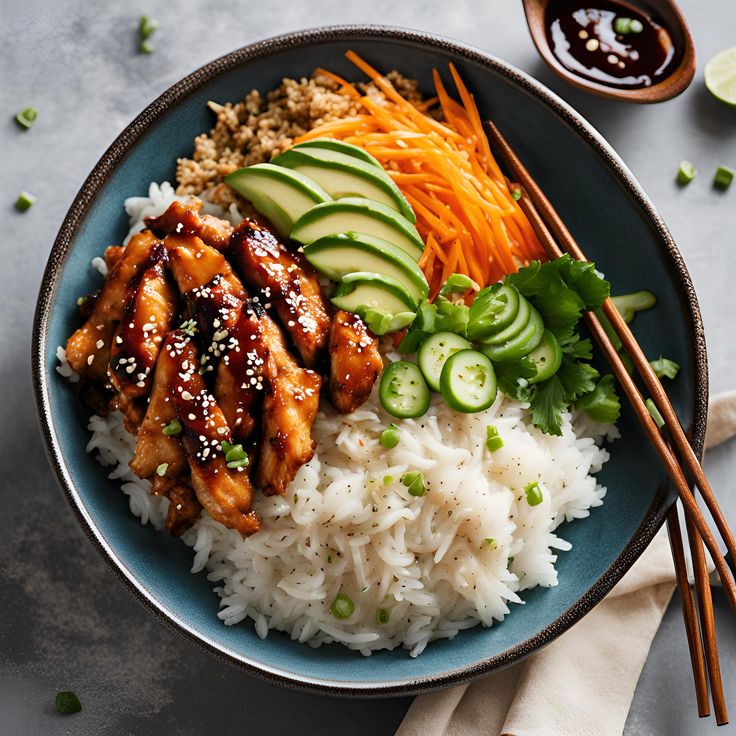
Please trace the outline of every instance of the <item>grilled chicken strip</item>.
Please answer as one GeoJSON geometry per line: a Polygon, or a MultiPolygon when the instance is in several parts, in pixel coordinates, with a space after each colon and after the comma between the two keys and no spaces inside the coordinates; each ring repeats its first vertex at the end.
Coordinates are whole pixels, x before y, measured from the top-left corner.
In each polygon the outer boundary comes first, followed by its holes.
{"type": "MultiPolygon", "coordinates": [[[[275,368],[267,372],[270,350],[264,336],[263,325],[258,313],[246,304],[242,304],[236,325],[229,331],[228,342],[228,350],[219,363],[216,376],[215,395],[234,435],[240,442],[250,438],[256,425],[256,415],[266,387],[276,376],[275,368]]],[[[269,318],[260,311],[261,317],[265,320],[269,318]]]]}
{"type": "Polygon", "coordinates": [[[232,268],[221,253],[204,243],[199,237],[190,235],[168,235],[164,241],[167,249],[171,271],[181,293],[186,294],[194,289],[203,287],[218,276],[222,279],[230,294],[242,300],[246,299],[246,294],[242,284],[235,274],[232,268]]]}
{"type": "Polygon", "coordinates": [[[99,294],[95,297],[91,312],[84,325],[71,335],[66,346],[66,356],[70,365],[82,378],[95,382],[106,382],[112,342],[117,323],[121,318],[131,286],[151,264],[151,257],[156,245],[160,243],[150,231],[145,231],[133,237],[108,274],[99,294]]]}
{"type": "Polygon", "coordinates": [[[233,228],[229,222],[213,216],[199,214],[203,203],[197,199],[193,201],[184,203],[176,201],[172,203],[163,215],[154,218],[150,217],[145,220],[148,227],[157,232],[164,234],[197,235],[204,243],[219,250],[225,250],[229,243],[233,228]]]}
{"type": "Polygon", "coordinates": [[[177,297],[168,280],[164,268],[166,251],[161,243],[156,246],[152,254],[161,258],[142,273],[134,290],[126,296],[126,305],[111,350],[109,376],[114,389],[126,400],[148,395],[150,389],[151,373],[156,363],[162,341],[171,328],[177,312],[177,297]]]}
{"type": "Polygon", "coordinates": [[[179,536],[196,522],[202,508],[189,482],[181,477],[188,472],[188,466],[179,435],[164,434],[164,429],[177,419],[172,393],[177,385],[178,373],[182,366],[172,358],[170,352],[164,352],[157,362],[148,409],[138,433],[134,458],[130,461],[130,467],[140,478],[151,479],[153,495],[164,495],[170,500],[165,529],[174,536],[179,536]],[[157,468],[165,468],[165,476],[157,476],[157,468]]]}
{"type": "Polygon", "coordinates": [[[268,381],[268,388],[264,397],[262,413],[263,420],[262,442],[256,476],[256,484],[266,495],[283,494],[301,466],[309,461],[314,453],[315,445],[310,432],[318,409],[321,378],[317,373],[299,366],[286,348],[279,327],[264,313],[260,321],[263,331],[263,339],[270,353],[263,369],[268,381]]]}
{"type": "Polygon", "coordinates": [[[370,332],[363,321],[357,315],[343,311],[338,311],[333,318],[330,334],[329,348],[331,363],[330,381],[329,385],[332,402],[336,409],[343,414],[349,414],[361,406],[368,398],[375,382],[383,369],[383,362],[379,351],[377,338],[370,332]]]}
{"type": "Polygon", "coordinates": [[[171,395],[176,414],[183,427],[182,442],[191,473],[192,485],[198,500],[214,519],[246,535],[258,531],[261,523],[251,509],[253,488],[244,467],[230,468],[221,447],[223,441],[231,442],[232,436],[222,411],[209,391],[199,370],[198,350],[194,341],[181,330],[174,330],[167,338],[159,360],[170,360],[177,365],[176,378],[171,395]]]}
{"type": "MultiPolygon", "coordinates": [[[[175,435],[165,434],[163,429],[178,419],[174,399],[174,393],[181,380],[179,373],[188,371],[190,366],[176,356],[176,351],[171,347],[168,349],[162,348],[156,365],[148,407],[143,421],[138,432],[134,457],[129,464],[134,473],[141,478],[161,481],[165,478],[167,483],[185,474],[188,469],[186,458],[180,439],[183,430],[175,435]],[[157,468],[163,464],[167,465],[165,476],[156,476],[157,468]]],[[[168,337],[164,345],[177,343],[182,341],[171,341],[168,337]]]]}
{"type": "Polygon", "coordinates": [[[228,252],[239,274],[246,284],[262,291],[266,303],[272,303],[279,318],[306,366],[312,368],[319,366],[326,355],[330,322],[327,306],[322,296],[316,274],[310,265],[299,255],[290,251],[269,231],[250,219],[245,219],[233,232],[228,252]]]}

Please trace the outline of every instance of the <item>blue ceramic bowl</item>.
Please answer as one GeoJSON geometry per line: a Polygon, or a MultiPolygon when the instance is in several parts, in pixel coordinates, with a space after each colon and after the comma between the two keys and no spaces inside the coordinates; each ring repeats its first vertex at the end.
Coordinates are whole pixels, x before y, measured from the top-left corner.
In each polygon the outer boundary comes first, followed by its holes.
{"type": "Polygon", "coordinates": [[[374,27],[340,27],[296,33],[260,42],[228,54],[191,74],[158,98],[120,135],[93,170],[70,209],[51,252],[38,300],[33,347],[35,394],[48,453],[65,496],[86,533],[121,580],[155,616],[202,647],[257,676],[310,691],[352,695],[407,694],[460,682],[512,663],[553,640],[593,608],[629,568],[658,530],[674,497],[660,464],[629,409],[619,422],[622,435],[599,479],[609,487],[604,506],[593,511],[589,519],[561,530],[574,549],[559,556],[559,586],[525,593],[526,605],[516,606],[506,620],[490,629],[478,627],[460,633],[454,640],[433,642],[417,660],[400,650],[364,657],[335,644],[314,650],[274,631],[262,641],[248,622],[228,628],[216,616],[219,600],[202,574],[190,575],[192,553],[182,543],[141,524],[129,512],[126,498],[85,450],[88,411],[55,371],[55,352],[79,322],[74,301],[99,283],[88,263],[107,243],[119,241],[128,230],[122,204],[125,197],[145,194],[150,181],[173,180],[176,157],[190,154],[194,136],[212,126],[207,100],[238,100],[253,87],[268,92],[284,77],[306,76],[321,65],[352,79],[360,76],[342,55],[350,47],[381,69],[399,69],[431,90],[431,69],[454,62],[475,96],[482,114],[494,119],[558,209],[581,245],[620,292],[648,288],[658,293],[658,307],[637,318],[636,333],[649,355],[665,354],[681,364],[682,369],[669,394],[698,451],[702,448],[707,402],[707,368],[701,319],[689,275],[667,229],[636,181],[600,135],[560,99],[527,75],[480,51],[421,33],[374,27]]]}

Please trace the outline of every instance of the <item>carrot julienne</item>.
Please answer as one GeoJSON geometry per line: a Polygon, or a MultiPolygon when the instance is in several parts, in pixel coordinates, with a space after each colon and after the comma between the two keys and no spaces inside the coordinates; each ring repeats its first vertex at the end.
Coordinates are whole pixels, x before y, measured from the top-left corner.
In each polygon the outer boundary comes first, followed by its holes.
{"type": "Polygon", "coordinates": [[[340,91],[361,103],[361,114],[320,125],[296,139],[296,143],[316,138],[332,137],[360,146],[373,155],[383,166],[407,198],[417,217],[417,228],[425,244],[425,251],[419,263],[430,285],[430,296],[435,296],[448,276],[453,273],[466,274],[483,286],[498,280],[534,259],[545,259],[544,251],[492,154],[473,95],[468,90],[454,65],[450,63],[450,73],[461,101],[454,100],[447,91],[437,70],[432,70],[436,96],[417,105],[403,98],[390,81],[351,50],[345,56],[368,76],[386,99],[381,100],[362,94],[355,85],[327,70],[318,70],[339,85],[340,91]],[[429,113],[439,105],[443,121],[429,113]]]}

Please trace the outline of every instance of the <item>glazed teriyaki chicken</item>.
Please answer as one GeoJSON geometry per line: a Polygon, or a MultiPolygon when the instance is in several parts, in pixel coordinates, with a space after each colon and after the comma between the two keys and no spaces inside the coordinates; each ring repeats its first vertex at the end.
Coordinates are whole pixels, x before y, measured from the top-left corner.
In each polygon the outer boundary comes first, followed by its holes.
{"type": "Polygon", "coordinates": [[[201,204],[174,202],[162,216],[146,219],[147,229],[135,235],[125,247],[111,246],[104,255],[109,270],[101,290],[84,299],[81,309],[86,321],[67,341],[66,359],[80,377],[81,392],[98,415],[121,410],[127,431],[137,437],[131,468],[140,478],[151,479],[153,493],[170,498],[166,529],[178,537],[196,521],[202,508],[223,525],[247,535],[259,529],[260,521],[251,509],[254,493],[283,494],[301,466],[309,461],[315,452],[311,432],[323,387],[337,410],[347,415],[366,401],[383,367],[377,339],[356,315],[334,310],[323,296],[315,273],[307,261],[260,223],[247,218],[234,229],[228,222],[199,212],[201,204]]]}

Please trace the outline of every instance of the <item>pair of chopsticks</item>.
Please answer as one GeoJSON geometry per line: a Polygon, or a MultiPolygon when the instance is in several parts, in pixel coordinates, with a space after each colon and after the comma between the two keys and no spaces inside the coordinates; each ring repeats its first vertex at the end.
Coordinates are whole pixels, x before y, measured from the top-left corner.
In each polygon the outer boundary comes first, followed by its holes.
{"type": "MultiPolygon", "coordinates": [[[[701,717],[710,715],[708,684],[718,725],[727,724],[728,716],[723,689],[715,628],[712,598],[703,544],[711,555],[731,606],[736,612],[736,584],[716,540],[696,500],[693,485],[698,489],[732,558],[736,560],[736,540],[723,515],[713,492],[659,379],[612,300],[608,297],[601,309],[620,339],[646,389],[664,420],[661,432],[646,405],[645,399],[594,312],[586,312],[584,316],[589,330],[604,354],[662,462],[676,489],[685,514],[686,530],[694,571],[695,595],[688,582],[682,532],[677,509],[674,505],[666,517],[693,670],[698,711],[701,717]]],[[[519,203],[549,257],[556,258],[567,252],[575,259],[583,261],[587,259],[560,217],[495,125],[488,120],[485,127],[489,140],[522,188],[519,203]]]]}

